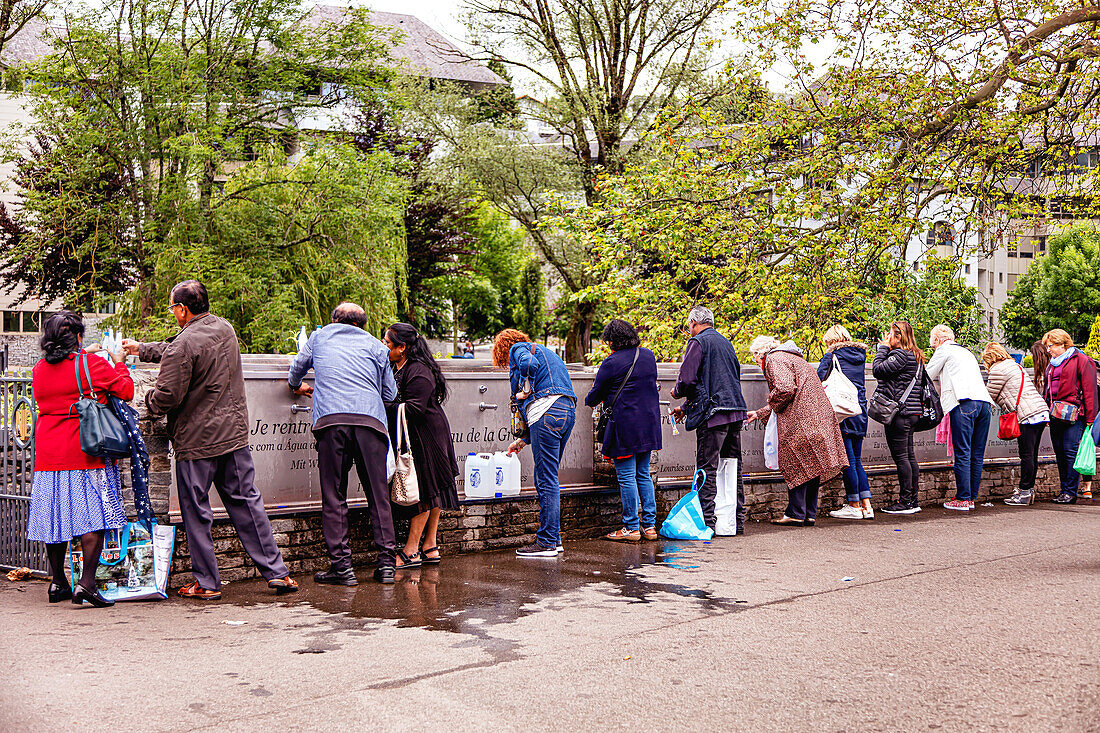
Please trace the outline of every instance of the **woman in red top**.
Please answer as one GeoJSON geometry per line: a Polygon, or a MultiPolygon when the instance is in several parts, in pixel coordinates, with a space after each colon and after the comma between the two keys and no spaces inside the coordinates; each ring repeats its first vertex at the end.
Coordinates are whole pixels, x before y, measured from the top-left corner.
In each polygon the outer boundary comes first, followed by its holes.
{"type": "MultiPolygon", "coordinates": [[[[32,386],[38,411],[34,434],[35,463],[27,539],[47,543],[47,553],[53,580],[48,592],[50,603],[71,599],[76,605],[87,601],[98,608],[114,604],[101,596],[96,587],[95,576],[103,546],[105,530],[125,527],[126,516],[121,504],[121,483],[117,466],[113,460],[89,456],[81,451],[79,440],[79,422],[72,407],[80,398],[76,378],[77,358],[86,359],[93,394],[103,404],[111,394],[127,401],[134,397],[134,385],[121,352],[110,354],[112,363],[96,355],[89,355],[82,349],[84,328],[80,314],[62,310],[45,321],[40,346],[45,355],[32,370],[32,386]],[[64,567],[67,544],[75,537],[80,538],[84,562],[81,578],[75,590],[69,586],[64,567]]],[[[81,365],[82,381],[86,395],[90,390],[81,365]]]]}

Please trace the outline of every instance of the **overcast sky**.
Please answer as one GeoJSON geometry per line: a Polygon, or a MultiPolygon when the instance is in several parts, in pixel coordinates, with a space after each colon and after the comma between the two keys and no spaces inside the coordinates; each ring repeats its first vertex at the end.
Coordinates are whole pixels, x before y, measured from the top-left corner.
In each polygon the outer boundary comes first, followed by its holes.
{"type": "MultiPolygon", "coordinates": [[[[368,7],[374,10],[414,15],[443,34],[462,48],[468,48],[465,44],[465,28],[458,18],[462,0],[350,0],[353,4],[368,7]]],[[[768,86],[777,91],[785,89],[790,81],[781,67],[776,69],[765,71],[762,75],[768,86]]],[[[815,61],[823,61],[829,53],[822,45],[808,47],[807,51],[815,61]]],[[[522,74],[515,74],[518,87],[522,84],[522,74]]],[[[736,50],[726,48],[723,52],[732,54],[736,50]]]]}

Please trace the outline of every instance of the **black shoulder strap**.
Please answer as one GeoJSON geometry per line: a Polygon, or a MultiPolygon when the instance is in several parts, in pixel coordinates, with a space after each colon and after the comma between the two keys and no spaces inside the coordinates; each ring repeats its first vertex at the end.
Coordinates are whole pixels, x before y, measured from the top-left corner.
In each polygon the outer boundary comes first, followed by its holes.
{"type": "Polygon", "coordinates": [[[917,371],[913,379],[908,386],[908,387],[900,399],[900,402],[903,406],[907,401],[913,389],[922,375],[922,364],[918,359],[917,364],[917,371]]]}
{"type": "Polygon", "coordinates": [[[622,383],[616,392],[608,408],[613,408],[614,405],[630,378],[639,356],[640,351],[640,347],[636,347],[634,357],[631,365],[622,383]]]}

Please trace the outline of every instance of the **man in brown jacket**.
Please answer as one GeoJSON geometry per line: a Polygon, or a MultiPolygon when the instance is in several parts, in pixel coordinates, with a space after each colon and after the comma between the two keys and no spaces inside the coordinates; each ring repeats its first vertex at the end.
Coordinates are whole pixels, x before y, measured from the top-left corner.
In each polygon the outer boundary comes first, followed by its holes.
{"type": "Polygon", "coordinates": [[[221,583],[211,533],[213,514],[208,499],[211,483],[216,487],[243,546],[278,595],[299,589],[289,574],[276,544],[260,493],[254,485],[254,467],[249,448],[248,417],[241,360],[235,330],[226,320],[209,313],[206,288],[194,279],[177,284],[169,294],[169,308],[181,330],[166,342],[146,343],[124,340],[123,349],[143,361],[161,363],[157,384],[145,397],[150,416],[166,415],[176,466],[176,484],[195,581],[179,590],[181,597],[219,600],[221,583]]]}

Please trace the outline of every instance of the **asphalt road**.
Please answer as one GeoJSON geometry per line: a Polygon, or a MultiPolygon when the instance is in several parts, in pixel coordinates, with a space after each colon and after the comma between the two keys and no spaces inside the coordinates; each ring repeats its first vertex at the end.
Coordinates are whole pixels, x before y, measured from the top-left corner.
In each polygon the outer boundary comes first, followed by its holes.
{"type": "Polygon", "coordinates": [[[599,541],[569,543],[563,560],[517,559],[508,552],[446,558],[441,568],[406,571],[394,587],[377,586],[363,569],[359,588],[318,587],[307,578],[299,595],[276,601],[260,583],[229,584],[220,603],[173,600],[100,610],[45,603],[45,582],[0,583],[0,725],[4,731],[101,730],[551,730],[1076,731],[1100,730],[1100,506],[1057,507],[1046,504],[1028,509],[984,508],[965,516],[934,508],[917,516],[846,522],[824,519],[814,528],[751,527],[749,535],[702,544],[663,542],[628,547],[599,541]]]}

